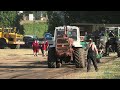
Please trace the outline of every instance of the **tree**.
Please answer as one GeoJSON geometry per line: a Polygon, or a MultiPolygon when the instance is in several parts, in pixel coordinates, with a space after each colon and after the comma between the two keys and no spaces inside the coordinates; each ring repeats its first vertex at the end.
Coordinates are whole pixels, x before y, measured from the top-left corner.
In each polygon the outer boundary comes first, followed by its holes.
{"type": "Polygon", "coordinates": [[[47,11],[48,19],[48,32],[51,32],[49,33],[54,34],[55,27],[63,25],[63,21],[61,17],[60,18],[60,14],[57,14],[60,12],[54,11],[47,11]]]}
{"type": "Polygon", "coordinates": [[[2,26],[9,27],[10,26],[14,26],[14,22],[16,21],[16,17],[17,13],[14,11],[0,11],[1,25],[2,26]]]}
{"type": "Polygon", "coordinates": [[[19,16],[17,11],[0,11],[0,27],[17,27],[17,30],[21,30],[18,32],[23,33],[23,28],[21,28],[20,21],[22,17],[20,14],[19,16]]]}
{"type": "MultiPolygon", "coordinates": [[[[103,23],[103,19],[104,21],[104,23],[117,23],[115,24],[120,23],[119,19],[117,18],[120,18],[120,11],[66,11],[67,15],[69,15],[69,20],[66,20],[70,22],[68,23],[78,23],[76,22],[83,23],[81,22],[90,23],[103,23]]],[[[67,16],[66,19],[68,19],[67,16]]]]}
{"type": "Polygon", "coordinates": [[[120,11],[47,11],[48,19],[48,26],[49,30],[48,31],[53,33],[56,26],[64,25],[67,24],[65,25],[70,25],[72,23],[100,23],[104,24],[103,23],[105,24],[112,23],[110,24],[115,23],[117,24],[120,23],[120,20],[117,18],[120,18],[120,11]]]}

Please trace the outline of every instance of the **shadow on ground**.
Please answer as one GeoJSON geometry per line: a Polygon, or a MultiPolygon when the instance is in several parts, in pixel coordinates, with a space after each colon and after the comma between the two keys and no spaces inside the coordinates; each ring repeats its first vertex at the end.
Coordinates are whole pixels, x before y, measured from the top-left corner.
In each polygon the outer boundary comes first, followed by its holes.
{"type": "MultiPolygon", "coordinates": [[[[32,55],[35,56],[33,54],[23,54],[26,55],[32,55]]],[[[38,54],[41,55],[43,54],[38,54]]]]}
{"type": "Polygon", "coordinates": [[[41,61],[35,61],[37,62],[26,64],[28,65],[23,65],[25,66],[21,65],[19,66],[11,65],[7,66],[9,65],[4,65],[0,66],[0,68],[47,68],[47,61],[43,61],[39,62],[41,61]]]}

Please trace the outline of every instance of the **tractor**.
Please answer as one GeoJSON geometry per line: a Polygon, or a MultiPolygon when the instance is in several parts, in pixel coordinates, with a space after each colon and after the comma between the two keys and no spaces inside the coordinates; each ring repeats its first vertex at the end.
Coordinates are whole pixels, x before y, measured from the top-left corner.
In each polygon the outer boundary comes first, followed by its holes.
{"type": "Polygon", "coordinates": [[[117,56],[120,57],[120,27],[105,27],[105,29],[109,37],[110,40],[110,42],[112,46],[113,51],[115,49],[115,52],[117,52],[117,56]],[[113,48],[114,48],[114,49],[113,48]]]}
{"type": "Polygon", "coordinates": [[[23,35],[17,33],[16,31],[16,27],[12,28],[0,28],[0,38],[1,48],[4,48],[9,47],[13,49],[18,48],[19,48],[21,47],[19,46],[24,44],[23,39],[23,35]]]}
{"type": "Polygon", "coordinates": [[[113,50],[115,50],[116,53],[117,51],[117,56],[120,57],[120,27],[105,27],[105,28],[100,34],[99,32],[100,36],[98,34],[99,38],[99,42],[98,40],[99,43],[96,45],[98,45],[102,44],[104,47],[105,52],[104,50],[105,53],[104,54],[106,57],[106,53],[107,53],[105,49],[106,45],[106,44],[109,40],[109,44],[110,46],[109,51],[114,52],[113,50]]]}
{"type": "Polygon", "coordinates": [[[81,44],[80,35],[80,28],[76,26],[58,26],[60,27],[55,27],[53,43],[53,45],[50,45],[48,52],[48,68],[60,68],[62,66],[63,62],[67,63],[72,62],[76,67],[77,68],[82,68],[86,67],[86,59],[85,50],[81,44]]]}

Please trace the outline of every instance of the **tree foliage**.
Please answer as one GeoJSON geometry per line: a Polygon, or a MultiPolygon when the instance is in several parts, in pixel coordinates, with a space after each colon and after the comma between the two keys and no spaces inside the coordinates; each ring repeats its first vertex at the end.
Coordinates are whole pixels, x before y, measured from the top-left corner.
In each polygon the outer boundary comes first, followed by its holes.
{"type": "Polygon", "coordinates": [[[107,24],[119,24],[120,22],[119,17],[120,19],[120,11],[49,11],[47,12],[48,18],[48,31],[52,33],[52,35],[56,26],[65,25],[70,25],[72,23],[93,23],[98,24],[96,23],[104,24],[102,23],[107,24]],[[64,18],[61,18],[62,17],[64,18]]]}
{"type": "Polygon", "coordinates": [[[55,28],[55,27],[63,25],[63,21],[58,12],[54,11],[47,11],[48,19],[48,32],[52,33],[53,35],[55,28]]]}
{"type": "Polygon", "coordinates": [[[19,30],[19,32],[23,34],[24,32],[23,33],[23,28],[20,24],[20,21],[22,17],[20,14],[19,16],[17,11],[0,11],[0,27],[17,27],[17,30],[19,30]]]}
{"type": "Polygon", "coordinates": [[[1,26],[5,26],[9,27],[10,26],[14,26],[15,22],[17,18],[15,17],[17,17],[17,13],[14,11],[0,11],[0,24],[1,26]]]}
{"type": "Polygon", "coordinates": [[[110,23],[112,23],[110,24],[115,23],[117,23],[115,24],[120,23],[120,20],[118,20],[120,17],[120,11],[66,11],[66,14],[69,15],[65,18],[67,18],[67,21],[69,21],[69,23],[78,23],[76,22],[83,23],[81,22],[88,23],[107,23],[105,24],[110,23]],[[70,18],[68,19],[67,17],[68,17],[70,18]]]}

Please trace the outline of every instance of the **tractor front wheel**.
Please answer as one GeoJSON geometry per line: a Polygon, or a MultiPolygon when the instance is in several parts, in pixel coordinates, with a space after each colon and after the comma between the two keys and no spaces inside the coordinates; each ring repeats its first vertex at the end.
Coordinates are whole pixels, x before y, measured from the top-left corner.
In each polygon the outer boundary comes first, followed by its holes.
{"type": "Polygon", "coordinates": [[[77,68],[82,68],[86,67],[86,61],[85,56],[85,52],[83,48],[77,48],[74,52],[74,59],[76,67],[77,68]]]}
{"type": "Polygon", "coordinates": [[[120,43],[117,43],[117,56],[120,57],[120,43]]]}
{"type": "Polygon", "coordinates": [[[48,53],[48,68],[55,68],[56,66],[56,61],[55,48],[49,48],[48,53]]]}

